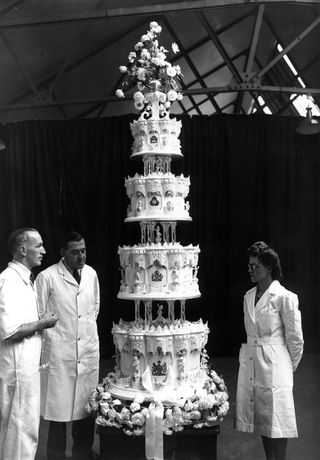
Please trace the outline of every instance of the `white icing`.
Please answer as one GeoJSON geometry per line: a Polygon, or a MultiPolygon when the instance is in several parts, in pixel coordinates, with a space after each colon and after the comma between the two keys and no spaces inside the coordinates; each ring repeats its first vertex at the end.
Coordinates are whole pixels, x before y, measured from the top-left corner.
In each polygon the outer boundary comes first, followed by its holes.
{"type": "Polygon", "coordinates": [[[146,218],[150,220],[191,220],[189,213],[189,203],[185,201],[189,193],[190,178],[182,175],[176,177],[171,173],[155,172],[147,176],[136,175],[125,180],[126,191],[130,201],[127,211],[127,217],[126,221],[135,220],[145,220],[146,218]]]}
{"type": "Polygon", "coordinates": [[[127,399],[131,397],[133,388],[150,396],[150,392],[165,392],[166,397],[175,395],[175,397],[181,392],[188,392],[193,388],[198,386],[205,376],[205,372],[202,367],[201,353],[205,346],[209,332],[209,328],[201,319],[195,322],[176,320],[171,322],[162,316],[162,308],[156,319],[149,324],[140,318],[132,322],[127,322],[120,320],[119,324],[114,324],[112,331],[118,360],[115,372],[115,381],[116,395],[125,395],[127,399]],[[151,388],[143,384],[146,372],[150,374],[151,388]]]}
{"type": "Polygon", "coordinates": [[[132,148],[132,157],[140,155],[152,154],[163,155],[169,155],[181,156],[181,149],[179,137],[181,129],[181,121],[178,121],[174,118],[168,118],[168,117],[157,119],[151,117],[148,119],[144,119],[140,117],[138,120],[133,121],[130,125],[131,130],[134,140],[132,148]]]}
{"type": "Polygon", "coordinates": [[[171,173],[171,160],[173,156],[181,156],[179,136],[182,122],[169,118],[169,113],[159,111],[159,101],[163,98],[158,91],[147,95],[150,100],[150,111],[143,112],[139,119],[131,124],[131,131],[134,139],[131,156],[141,156],[144,166],[142,175],[137,174],[125,180],[126,191],[130,201],[127,211],[126,221],[139,221],[141,231],[141,242],[132,246],[118,247],[120,261],[121,283],[118,298],[135,301],[135,320],[130,322],[120,320],[119,324],[114,324],[112,331],[116,352],[116,363],[111,392],[113,396],[123,399],[133,399],[140,395],[147,399],[152,399],[155,392],[162,401],[177,401],[193,394],[195,389],[201,388],[207,376],[207,364],[208,358],[205,348],[209,332],[208,325],[201,320],[194,322],[185,321],[185,300],[200,296],[198,277],[199,246],[183,246],[176,241],[176,222],[180,220],[190,220],[188,197],[191,178],[182,175],[176,176],[171,173]],[[163,315],[163,305],[158,305],[158,316],[152,319],[152,304],[153,300],[165,300],[168,306],[167,319],[163,315]],[[175,301],[180,302],[180,318],[175,318],[175,301]],[[140,303],[144,304],[144,316],[140,317],[140,303]]]}
{"type": "Polygon", "coordinates": [[[199,246],[189,245],[185,247],[178,243],[152,243],[148,245],[137,244],[131,247],[127,246],[119,247],[118,252],[120,259],[120,268],[122,275],[120,291],[117,297],[130,299],[142,298],[168,299],[191,298],[200,296],[198,281],[198,259],[200,251],[199,246]]]}

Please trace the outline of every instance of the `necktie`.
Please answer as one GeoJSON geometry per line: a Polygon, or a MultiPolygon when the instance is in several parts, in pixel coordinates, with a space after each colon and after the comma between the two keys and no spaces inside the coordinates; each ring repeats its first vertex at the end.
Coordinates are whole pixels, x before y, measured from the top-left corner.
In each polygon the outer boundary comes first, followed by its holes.
{"type": "Polygon", "coordinates": [[[30,275],[29,279],[30,278],[31,285],[34,285],[35,277],[33,273],[31,271],[30,275]]]}
{"type": "Polygon", "coordinates": [[[79,285],[80,283],[81,277],[78,270],[73,270],[73,276],[77,282],[79,285]]]}

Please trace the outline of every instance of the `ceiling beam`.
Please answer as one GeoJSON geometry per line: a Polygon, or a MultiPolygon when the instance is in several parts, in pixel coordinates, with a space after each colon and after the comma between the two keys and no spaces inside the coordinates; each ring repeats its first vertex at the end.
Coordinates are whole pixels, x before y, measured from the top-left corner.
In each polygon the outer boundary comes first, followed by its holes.
{"type": "MultiPolygon", "coordinates": [[[[248,76],[252,72],[256,51],[257,46],[259,39],[263,18],[265,7],[265,5],[260,5],[258,9],[253,30],[248,58],[246,64],[245,72],[248,76]]],[[[245,92],[240,92],[236,102],[235,109],[235,113],[237,114],[241,113],[244,96],[245,92]]]]}
{"type": "Polygon", "coordinates": [[[282,52],[277,55],[274,59],[265,66],[257,73],[249,80],[261,80],[261,77],[265,74],[285,55],[293,48],[303,40],[313,29],[319,25],[320,21],[320,16],[318,16],[312,23],[309,27],[308,27],[290,43],[284,48],[282,52]]]}
{"type": "MultiPolygon", "coordinates": [[[[56,25],[76,23],[106,21],[125,16],[144,16],[169,13],[183,13],[188,11],[212,9],[225,7],[240,6],[251,6],[268,3],[269,4],[291,4],[315,6],[319,6],[319,0],[267,0],[236,0],[190,0],[168,3],[161,3],[160,0],[158,4],[140,5],[124,8],[90,9],[89,6],[85,13],[81,12],[76,8],[67,15],[60,14],[58,9],[54,15],[48,15],[47,19],[43,19],[46,10],[44,10],[41,21],[27,21],[22,19],[20,22],[9,22],[0,24],[1,30],[24,28],[47,27],[56,25]]],[[[16,0],[0,10],[0,17],[13,9],[18,5],[27,0],[16,0]]],[[[138,0],[134,1],[135,5],[138,0]]]]}
{"type": "MultiPolygon", "coordinates": [[[[206,85],[201,76],[198,70],[194,64],[186,50],[183,46],[177,35],[171,26],[169,22],[166,17],[163,17],[163,21],[167,29],[173,38],[177,43],[179,47],[180,51],[180,55],[184,58],[194,74],[196,76],[197,80],[202,87],[202,88],[206,88],[206,85]]],[[[190,98],[191,102],[198,114],[202,114],[197,104],[192,96],[188,97],[190,98]]],[[[217,112],[222,112],[219,106],[216,102],[212,96],[210,100],[212,104],[217,112]]],[[[183,90],[187,86],[182,82],[183,90]]]]}
{"type": "MultiPolygon", "coordinates": [[[[143,21],[139,21],[133,25],[121,31],[111,39],[106,40],[89,52],[86,53],[81,56],[76,57],[73,61],[68,64],[64,70],[65,73],[77,67],[90,58],[104,50],[115,43],[121,38],[144,25],[146,23],[143,21]]],[[[36,88],[41,88],[49,85],[56,77],[56,72],[50,72],[49,74],[35,82],[36,88]]],[[[8,103],[15,104],[22,100],[30,95],[30,91],[25,91],[15,98],[8,103]]]]}
{"type": "Polygon", "coordinates": [[[236,67],[233,63],[218,37],[214,31],[212,27],[203,13],[199,12],[198,11],[197,15],[201,23],[220,54],[223,59],[227,65],[232,75],[236,82],[241,82],[242,80],[240,73],[236,67]]]}
{"type": "MultiPolygon", "coordinates": [[[[225,93],[243,91],[252,91],[257,93],[270,92],[276,92],[294,94],[320,95],[320,88],[285,87],[281,86],[256,85],[248,83],[243,83],[241,84],[237,84],[204,88],[197,88],[182,90],[183,96],[225,93]]],[[[22,110],[32,108],[43,108],[61,105],[67,106],[93,104],[111,102],[122,102],[125,100],[132,101],[132,95],[128,95],[120,99],[115,96],[109,96],[98,98],[94,98],[74,100],[60,100],[44,103],[43,104],[35,103],[14,104],[0,105],[0,111],[22,110]]]]}
{"type": "Polygon", "coordinates": [[[9,12],[15,9],[16,9],[16,7],[22,3],[23,3],[27,0],[16,0],[5,6],[1,8],[0,9],[0,17],[5,15],[9,12]]]}
{"type": "MultiPolygon", "coordinates": [[[[218,36],[214,31],[212,27],[205,16],[202,12],[198,12],[197,15],[205,28],[207,32],[226,64],[230,71],[234,81],[239,84],[239,83],[243,82],[242,76],[235,65],[227,52],[221,42],[218,36]]],[[[251,94],[253,98],[256,99],[255,94],[251,94]]]]}
{"type": "MultiPolygon", "coordinates": [[[[188,11],[194,11],[217,8],[243,5],[265,4],[267,0],[186,0],[184,1],[180,1],[169,3],[163,3],[144,5],[137,5],[129,7],[109,8],[106,9],[106,17],[118,17],[138,15],[152,15],[162,13],[169,13],[176,12],[178,13],[188,11]]],[[[275,3],[276,4],[283,3],[294,4],[292,3],[303,4],[313,4],[317,5],[320,3],[316,0],[268,0],[269,4],[275,3]]]]}

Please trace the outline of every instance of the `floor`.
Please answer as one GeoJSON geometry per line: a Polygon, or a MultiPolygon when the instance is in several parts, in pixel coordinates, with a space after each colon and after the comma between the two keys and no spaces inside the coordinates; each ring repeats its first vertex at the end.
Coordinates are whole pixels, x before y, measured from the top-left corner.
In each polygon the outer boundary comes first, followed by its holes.
{"type": "MultiPolygon", "coordinates": [[[[296,412],[299,434],[299,438],[290,440],[288,445],[287,460],[320,460],[320,394],[319,390],[320,374],[320,354],[305,354],[295,374],[294,394],[296,407],[296,412]]],[[[220,426],[221,433],[218,435],[217,454],[217,460],[265,460],[262,448],[260,437],[255,434],[237,433],[233,428],[233,420],[235,400],[235,393],[238,363],[237,358],[216,358],[213,362],[213,367],[218,374],[222,374],[227,385],[230,397],[230,411],[220,426]]],[[[47,431],[47,423],[42,420],[40,427],[40,440],[36,460],[46,460],[45,450],[47,431]]],[[[106,360],[101,362],[101,375],[104,376],[111,367],[111,361],[106,360]]],[[[99,453],[99,438],[96,434],[94,448],[99,453]]],[[[68,436],[68,454],[70,454],[70,430],[68,436]]],[[[126,460],[123,458],[113,458],[112,460],[126,460]]],[[[205,460],[210,460],[210,452],[208,456],[205,460]]]]}

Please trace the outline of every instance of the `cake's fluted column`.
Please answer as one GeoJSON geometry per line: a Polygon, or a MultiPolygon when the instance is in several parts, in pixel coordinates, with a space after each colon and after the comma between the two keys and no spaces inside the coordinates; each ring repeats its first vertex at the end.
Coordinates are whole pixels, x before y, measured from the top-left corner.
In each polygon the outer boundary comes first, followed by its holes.
{"type": "Polygon", "coordinates": [[[181,312],[180,317],[182,323],[184,323],[186,319],[185,314],[185,300],[180,300],[180,308],[181,312]]]}
{"type": "Polygon", "coordinates": [[[136,323],[140,323],[139,322],[141,318],[140,317],[140,300],[135,300],[135,319],[136,323]]]}
{"type": "Polygon", "coordinates": [[[168,303],[168,318],[171,325],[173,323],[175,318],[174,317],[174,300],[169,300],[168,303]]]}
{"type": "Polygon", "coordinates": [[[145,310],[145,326],[150,325],[152,321],[152,301],[146,301],[144,302],[145,310]]]}

